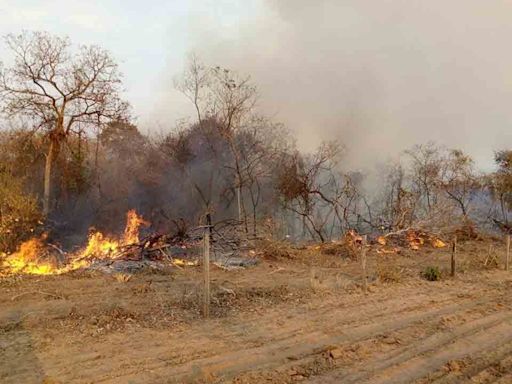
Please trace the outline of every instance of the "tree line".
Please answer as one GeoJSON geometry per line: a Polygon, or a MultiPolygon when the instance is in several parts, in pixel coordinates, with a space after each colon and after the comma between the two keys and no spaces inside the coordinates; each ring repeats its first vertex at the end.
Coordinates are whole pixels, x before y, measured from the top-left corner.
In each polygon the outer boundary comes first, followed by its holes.
{"type": "Polygon", "coordinates": [[[3,126],[0,131],[0,251],[11,251],[21,240],[45,230],[68,246],[76,244],[91,226],[107,231],[119,231],[127,209],[136,208],[149,220],[156,231],[181,231],[198,223],[207,211],[218,221],[233,220],[250,236],[265,231],[274,235],[328,241],[351,229],[363,231],[393,231],[417,225],[438,226],[454,218],[507,228],[512,204],[512,150],[496,151],[496,171],[485,174],[478,171],[472,158],[459,149],[448,149],[432,143],[418,145],[404,152],[399,162],[383,165],[379,171],[380,179],[370,183],[366,175],[344,168],[344,145],[335,141],[323,143],[314,153],[303,153],[297,149],[290,130],[257,111],[258,90],[251,78],[229,69],[205,66],[196,56],[191,56],[184,71],[174,85],[194,106],[195,116],[164,134],[143,135],[132,118],[130,105],[122,98],[122,78],[117,64],[108,51],[96,46],[74,47],[68,39],[41,32],[25,32],[19,35],[7,35],[5,41],[13,59],[9,66],[0,67],[0,104],[3,126]]]}

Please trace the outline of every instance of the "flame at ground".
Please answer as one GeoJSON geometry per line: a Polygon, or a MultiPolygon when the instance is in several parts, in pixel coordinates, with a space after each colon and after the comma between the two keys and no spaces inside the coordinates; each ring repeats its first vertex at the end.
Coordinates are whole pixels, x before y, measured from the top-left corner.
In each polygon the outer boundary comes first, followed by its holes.
{"type": "Polygon", "coordinates": [[[94,232],[89,236],[88,243],[86,247],[80,256],[83,258],[94,257],[92,256],[101,257],[101,256],[108,257],[119,248],[119,243],[116,241],[104,236],[101,232],[94,232]]]}
{"type": "Polygon", "coordinates": [[[197,266],[199,262],[195,261],[188,261],[183,259],[175,258],[173,260],[173,264],[177,266],[197,266]]]}
{"type": "Polygon", "coordinates": [[[442,248],[447,246],[447,244],[441,240],[437,238],[433,238],[435,239],[432,239],[431,243],[434,248],[442,248]]]}
{"type": "Polygon", "coordinates": [[[38,261],[39,258],[44,251],[45,247],[44,243],[46,236],[44,235],[39,238],[33,238],[21,244],[19,250],[15,253],[7,257],[3,266],[8,269],[12,273],[18,273],[20,272],[39,275],[52,274],[57,269],[51,263],[38,261]]]}
{"type": "Polygon", "coordinates": [[[424,244],[424,239],[418,234],[414,231],[408,231],[407,234],[407,238],[409,245],[410,249],[415,250],[419,250],[420,246],[424,244]]]}
{"type": "Polygon", "coordinates": [[[349,246],[353,248],[355,248],[363,244],[363,237],[358,234],[355,230],[351,229],[345,234],[343,241],[349,246]]]}
{"type": "Polygon", "coordinates": [[[149,226],[150,223],[144,220],[141,216],[137,215],[136,210],[131,210],[127,212],[126,229],[125,227],[124,236],[123,240],[124,244],[132,244],[139,243],[139,230],[141,226],[149,226]]]}
{"type": "Polygon", "coordinates": [[[46,235],[39,238],[33,238],[26,241],[21,244],[18,251],[6,257],[4,261],[0,266],[4,268],[11,274],[19,273],[45,275],[54,274],[60,274],[89,266],[94,260],[114,258],[117,251],[124,245],[134,244],[139,242],[139,230],[141,226],[148,226],[150,223],[146,221],[133,210],[130,210],[127,214],[127,220],[123,238],[119,241],[109,237],[98,231],[90,234],[86,247],[82,250],[70,256],[69,263],[62,268],[40,259],[48,249],[45,242],[46,235]]]}
{"type": "Polygon", "coordinates": [[[383,248],[379,248],[375,251],[379,254],[396,254],[400,252],[400,249],[396,247],[390,248],[390,249],[382,247],[383,248]]]}
{"type": "Polygon", "coordinates": [[[416,251],[421,249],[421,247],[428,243],[434,248],[442,248],[447,246],[447,244],[435,235],[431,233],[421,230],[407,229],[409,230],[392,233],[382,236],[377,237],[376,241],[379,247],[376,253],[383,254],[388,254],[399,253],[400,248],[407,245],[409,249],[416,251]],[[392,247],[388,245],[399,245],[392,247]]]}

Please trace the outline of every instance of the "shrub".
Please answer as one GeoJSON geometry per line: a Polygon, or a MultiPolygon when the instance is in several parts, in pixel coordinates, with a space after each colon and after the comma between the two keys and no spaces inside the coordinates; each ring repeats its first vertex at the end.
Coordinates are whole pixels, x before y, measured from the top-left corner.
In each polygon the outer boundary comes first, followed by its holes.
{"type": "Polygon", "coordinates": [[[258,251],[263,258],[270,260],[291,259],[293,258],[293,254],[288,244],[283,242],[265,239],[261,239],[263,240],[258,241],[256,245],[258,251]]]}
{"type": "Polygon", "coordinates": [[[430,266],[423,271],[422,275],[426,280],[431,281],[439,281],[441,278],[441,273],[438,267],[434,267],[430,266]]]}
{"type": "Polygon", "coordinates": [[[23,184],[21,180],[4,171],[0,170],[0,252],[10,252],[14,250],[19,243],[33,236],[36,229],[41,223],[42,217],[35,197],[27,194],[23,191],[23,184]]]}

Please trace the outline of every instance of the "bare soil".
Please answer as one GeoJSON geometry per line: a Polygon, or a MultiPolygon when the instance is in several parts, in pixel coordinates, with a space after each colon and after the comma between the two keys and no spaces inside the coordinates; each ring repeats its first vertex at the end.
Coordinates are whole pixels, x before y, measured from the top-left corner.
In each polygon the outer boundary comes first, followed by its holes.
{"type": "MultiPolygon", "coordinates": [[[[300,381],[310,383],[512,383],[512,272],[483,266],[489,244],[476,242],[461,244],[458,260],[459,273],[453,278],[448,276],[449,249],[404,251],[399,255],[380,255],[369,251],[369,292],[362,291],[359,261],[321,253],[314,249],[292,250],[284,257],[264,259],[255,267],[229,272],[212,266],[212,317],[207,320],[201,318],[201,267],[178,268],[168,273],[140,273],[129,278],[80,272],[61,276],[20,276],[0,279],[0,384],[62,383],[291,383],[300,381]],[[443,273],[442,281],[428,282],[421,277],[421,271],[431,265],[440,267],[443,273]]],[[[497,244],[500,266],[504,246],[497,244]]]]}

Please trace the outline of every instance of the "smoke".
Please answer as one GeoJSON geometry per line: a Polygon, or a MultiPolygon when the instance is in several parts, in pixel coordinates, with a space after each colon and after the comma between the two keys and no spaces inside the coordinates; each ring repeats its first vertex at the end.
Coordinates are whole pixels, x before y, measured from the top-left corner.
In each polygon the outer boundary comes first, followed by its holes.
{"type": "Polygon", "coordinates": [[[509,38],[512,34],[512,3],[505,0],[430,0],[388,0],[384,1],[354,0],[267,0],[254,7],[254,13],[228,25],[193,14],[189,20],[189,47],[209,64],[225,66],[251,75],[261,92],[259,108],[297,132],[299,146],[309,151],[323,140],[337,138],[349,147],[348,159],[352,167],[362,168],[387,158],[414,144],[432,140],[442,145],[460,148],[469,152],[483,169],[491,167],[494,150],[512,146],[511,122],[512,118],[512,53],[509,48],[509,38]]]}

